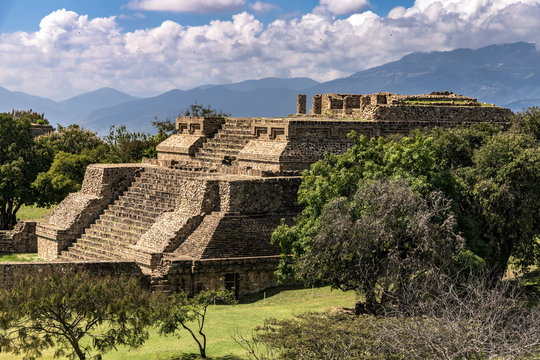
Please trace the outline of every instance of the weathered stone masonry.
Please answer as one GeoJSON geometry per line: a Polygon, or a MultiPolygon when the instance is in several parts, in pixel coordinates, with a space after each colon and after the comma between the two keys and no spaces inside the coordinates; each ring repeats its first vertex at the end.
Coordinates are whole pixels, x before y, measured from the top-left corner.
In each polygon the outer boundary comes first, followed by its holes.
{"type": "Polygon", "coordinates": [[[445,127],[482,122],[508,123],[512,113],[507,109],[479,104],[473,99],[445,92],[425,95],[405,96],[386,93],[367,95],[333,94],[315,95],[310,115],[306,114],[306,95],[298,95],[297,114],[284,118],[177,118],[178,135],[172,136],[158,146],[158,159],[144,164],[94,165],[88,167],[81,191],[70,195],[48,216],[37,225],[39,256],[51,260],[59,259],[69,264],[122,261],[137,265],[152,281],[154,288],[184,290],[192,293],[206,287],[234,287],[239,295],[257,292],[275,283],[274,273],[279,259],[279,248],[270,244],[270,235],[283,219],[289,223],[300,210],[296,202],[301,172],[327,152],[342,153],[353,143],[347,136],[352,130],[369,137],[408,133],[412,129],[438,126],[445,127]]]}

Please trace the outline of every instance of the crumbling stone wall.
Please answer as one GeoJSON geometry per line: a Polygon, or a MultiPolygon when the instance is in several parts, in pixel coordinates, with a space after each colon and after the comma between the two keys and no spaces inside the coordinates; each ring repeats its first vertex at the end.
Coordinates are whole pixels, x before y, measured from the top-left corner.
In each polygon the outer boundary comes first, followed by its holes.
{"type": "Polygon", "coordinates": [[[54,131],[54,129],[51,125],[41,124],[31,124],[31,133],[32,137],[36,137],[50,133],[54,131]]]}
{"type": "Polygon", "coordinates": [[[37,253],[36,221],[19,221],[13,230],[0,231],[0,255],[18,253],[37,253]]]}
{"type": "Polygon", "coordinates": [[[114,261],[104,262],[95,261],[97,262],[12,262],[0,263],[0,289],[9,289],[29,275],[38,276],[46,276],[55,273],[61,274],[68,272],[74,272],[85,271],[100,276],[117,276],[124,275],[128,277],[134,277],[138,279],[143,283],[148,284],[149,280],[141,271],[139,267],[133,262],[114,261]]]}
{"type": "Polygon", "coordinates": [[[87,227],[95,220],[102,210],[133,182],[134,178],[146,165],[142,164],[95,164],[87,167],[81,191],[70,194],[50,213],[37,224],[36,231],[38,242],[38,256],[43,259],[55,259],[61,251],[66,250],[81,233],[87,227]]]}
{"type": "Polygon", "coordinates": [[[241,297],[245,295],[256,293],[276,284],[277,280],[274,273],[279,261],[279,256],[260,256],[249,258],[218,259],[198,260],[194,261],[188,260],[178,260],[173,262],[170,266],[168,277],[169,283],[174,290],[180,290],[185,291],[190,294],[206,289],[216,289],[222,287],[229,287],[234,284],[237,295],[241,297]],[[233,280],[233,283],[228,281],[233,280]]]}

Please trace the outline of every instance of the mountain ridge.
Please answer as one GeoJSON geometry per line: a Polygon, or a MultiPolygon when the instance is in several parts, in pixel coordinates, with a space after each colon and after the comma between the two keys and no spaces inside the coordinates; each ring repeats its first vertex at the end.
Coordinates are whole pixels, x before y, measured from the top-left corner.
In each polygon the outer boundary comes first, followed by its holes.
{"type": "Polygon", "coordinates": [[[477,49],[458,49],[447,51],[417,52],[406,55],[398,60],[354,73],[349,76],[320,83],[309,78],[279,78],[271,77],[229,84],[205,85],[186,90],[174,89],[148,98],[138,98],[112,88],[103,88],[81,94],[59,102],[19,92],[13,92],[0,86],[0,111],[31,108],[46,115],[50,122],[65,125],[75,122],[101,134],[105,134],[110,125],[126,124],[129,128],[153,132],[150,122],[156,118],[162,120],[176,117],[192,104],[196,102],[202,105],[209,105],[233,116],[285,116],[296,111],[296,94],[300,92],[311,96],[318,93],[371,93],[385,91],[406,94],[424,93],[445,90],[477,98],[481,101],[509,107],[515,111],[533,105],[540,105],[540,53],[532,43],[518,42],[510,44],[496,44],[477,49]]]}

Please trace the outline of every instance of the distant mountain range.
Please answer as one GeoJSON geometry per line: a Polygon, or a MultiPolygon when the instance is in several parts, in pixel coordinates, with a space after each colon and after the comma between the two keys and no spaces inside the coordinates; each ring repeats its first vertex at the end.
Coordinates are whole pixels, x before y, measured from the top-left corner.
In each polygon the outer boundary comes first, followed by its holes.
{"type": "Polygon", "coordinates": [[[269,78],[222,85],[206,85],[188,90],[172,90],[157,96],[148,98],[137,98],[111,88],[104,88],[77,96],[61,102],[0,88],[0,111],[9,111],[13,109],[32,109],[45,114],[52,124],[66,125],[75,123],[103,134],[107,132],[110,125],[126,124],[130,128],[149,132],[153,131],[150,122],[156,118],[162,120],[169,118],[174,119],[190,105],[196,102],[229,113],[233,116],[283,116],[296,111],[296,94],[300,92],[309,96],[319,93],[337,92],[346,93],[370,93],[384,91],[406,94],[427,93],[434,91],[447,90],[477,98],[481,101],[509,107],[515,111],[530,106],[540,106],[540,53],[532,43],[520,43],[493,45],[475,50],[461,49],[446,52],[412,53],[399,60],[353,74],[347,77],[321,83],[308,78],[293,78],[289,79],[269,78]]]}

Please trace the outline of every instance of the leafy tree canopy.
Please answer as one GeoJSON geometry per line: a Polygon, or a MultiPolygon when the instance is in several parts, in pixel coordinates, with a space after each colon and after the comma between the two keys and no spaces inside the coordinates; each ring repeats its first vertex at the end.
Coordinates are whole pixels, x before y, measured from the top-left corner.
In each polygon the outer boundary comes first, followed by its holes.
{"type": "Polygon", "coordinates": [[[32,124],[49,124],[49,121],[44,117],[44,113],[39,113],[35,112],[31,109],[27,110],[17,110],[13,109],[11,113],[12,116],[16,118],[26,118],[30,120],[32,124]]]}
{"type": "Polygon", "coordinates": [[[98,161],[96,158],[85,154],[72,154],[61,151],[56,154],[54,161],[48,171],[40,173],[32,185],[36,192],[36,197],[35,201],[39,206],[46,207],[59,203],[70,193],[79,191],[84,178],[85,171],[87,166],[98,161]]]}
{"type": "Polygon", "coordinates": [[[0,351],[23,355],[23,359],[33,359],[41,357],[42,351],[49,348],[55,348],[54,358],[78,359],[101,358],[100,355],[121,345],[136,347],[141,346],[148,337],[147,330],[152,321],[150,306],[150,294],[133,279],[104,277],[97,278],[84,273],[69,273],[62,275],[54,275],[44,278],[37,276],[28,277],[12,289],[0,293],[0,351]]]}
{"type": "Polygon", "coordinates": [[[33,193],[29,191],[31,182],[36,178],[40,166],[34,150],[34,144],[30,128],[30,119],[23,117],[16,118],[12,114],[0,113],[0,229],[7,229],[13,226],[16,222],[16,214],[22,204],[31,203],[33,199],[33,193]]]}

